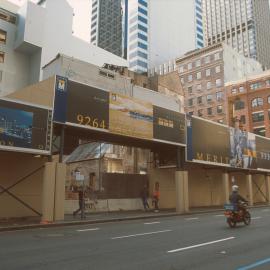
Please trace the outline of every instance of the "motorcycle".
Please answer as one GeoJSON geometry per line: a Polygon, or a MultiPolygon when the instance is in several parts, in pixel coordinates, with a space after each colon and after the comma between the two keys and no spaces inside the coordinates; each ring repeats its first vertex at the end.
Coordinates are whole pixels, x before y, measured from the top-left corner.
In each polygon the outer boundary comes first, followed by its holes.
{"type": "Polygon", "coordinates": [[[225,215],[228,225],[232,228],[236,227],[236,224],[239,223],[243,222],[245,225],[249,225],[251,221],[251,216],[247,208],[247,204],[246,202],[242,202],[237,205],[230,204],[226,204],[224,205],[225,211],[224,215],[225,215]]]}

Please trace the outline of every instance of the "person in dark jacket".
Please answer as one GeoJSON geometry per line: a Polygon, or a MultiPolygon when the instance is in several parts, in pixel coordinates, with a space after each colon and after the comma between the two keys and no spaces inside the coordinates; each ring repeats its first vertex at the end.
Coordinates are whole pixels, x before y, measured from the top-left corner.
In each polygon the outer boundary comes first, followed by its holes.
{"type": "Polygon", "coordinates": [[[238,193],[239,187],[237,185],[233,185],[232,188],[232,192],[230,196],[229,195],[229,200],[231,204],[232,204],[239,210],[245,210],[245,208],[241,206],[241,202],[243,202],[247,203],[248,201],[238,193]]]}
{"type": "Polygon", "coordinates": [[[76,216],[77,213],[81,212],[81,217],[84,218],[85,218],[84,207],[84,195],[83,188],[79,188],[78,192],[78,196],[79,208],[75,211],[73,212],[73,216],[76,216]]]}
{"type": "Polygon", "coordinates": [[[144,185],[143,190],[142,188],[141,195],[142,201],[144,208],[145,211],[150,208],[148,202],[148,196],[149,194],[147,186],[148,185],[144,185]]]}

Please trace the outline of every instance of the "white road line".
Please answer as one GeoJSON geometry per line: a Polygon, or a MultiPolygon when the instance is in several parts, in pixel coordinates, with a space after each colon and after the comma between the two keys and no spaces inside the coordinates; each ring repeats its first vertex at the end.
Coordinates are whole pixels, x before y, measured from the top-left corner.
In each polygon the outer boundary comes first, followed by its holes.
{"type": "Polygon", "coordinates": [[[222,214],[218,214],[220,215],[215,215],[215,217],[224,217],[224,215],[222,214]]]}
{"type": "Polygon", "coordinates": [[[100,229],[101,228],[88,228],[90,229],[85,229],[77,230],[77,232],[81,232],[90,231],[96,231],[100,229]]]}
{"type": "Polygon", "coordinates": [[[158,221],[157,222],[153,222],[143,223],[146,225],[157,224],[161,223],[158,221]]]}
{"type": "Polygon", "coordinates": [[[253,220],[257,219],[261,219],[263,217],[252,217],[251,219],[253,220]]]}
{"type": "Polygon", "coordinates": [[[200,244],[190,246],[182,248],[171,250],[167,251],[167,253],[173,253],[182,251],[190,249],[199,247],[208,245],[213,244],[220,242],[231,240],[236,238],[234,237],[228,237],[230,238],[226,238],[213,241],[200,244]]]}
{"type": "Polygon", "coordinates": [[[141,236],[155,234],[169,232],[173,231],[171,230],[164,230],[162,231],[157,231],[145,233],[136,234],[123,236],[113,237],[111,238],[112,240],[117,239],[127,238],[141,236]]]}
{"type": "Polygon", "coordinates": [[[193,217],[195,218],[185,218],[186,221],[195,220],[200,219],[197,217],[193,217]]]}

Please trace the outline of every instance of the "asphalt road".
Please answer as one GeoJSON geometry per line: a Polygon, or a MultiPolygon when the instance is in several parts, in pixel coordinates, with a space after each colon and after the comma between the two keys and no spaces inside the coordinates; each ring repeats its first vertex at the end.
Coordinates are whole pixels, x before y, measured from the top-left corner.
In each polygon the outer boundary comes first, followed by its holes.
{"type": "Polygon", "coordinates": [[[223,215],[214,213],[175,217],[102,224],[19,231],[0,233],[0,270],[18,270],[22,269],[33,270],[67,270],[71,269],[79,270],[83,269],[92,270],[195,270],[227,270],[270,269],[270,208],[251,209],[252,218],[251,225],[247,226],[240,224],[234,229],[228,228],[223,215]]]}

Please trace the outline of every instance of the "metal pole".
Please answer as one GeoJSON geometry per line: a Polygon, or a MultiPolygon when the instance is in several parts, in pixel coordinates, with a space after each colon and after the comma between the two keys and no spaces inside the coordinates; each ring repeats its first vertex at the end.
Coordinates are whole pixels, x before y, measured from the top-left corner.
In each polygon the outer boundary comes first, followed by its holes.
{"type": "Polygon", "coordinates": [[[85,190],[85,186],[84,181],[83,179],[82,192],[82,204],[81,215],[81,219],[84,219],[85,217],[85,195],[84,197],[85,190]]]}
{"type": "Polygon", "coordinates": [[[176,152],[176,168],[179,172],[180,171],[184,169],[184,164],[185,160],[184,149],[185,148],[181,147],[178,146],[176,150],[177,154],[176,152]]]}
{"type": "Polygon", "coordinates": [[[62,163],[64,150],[64,146],[65,134],[65,128],[62,124],[61,130],[60,143],[60,148],[59,159],[59,163],[62,163]]]}

